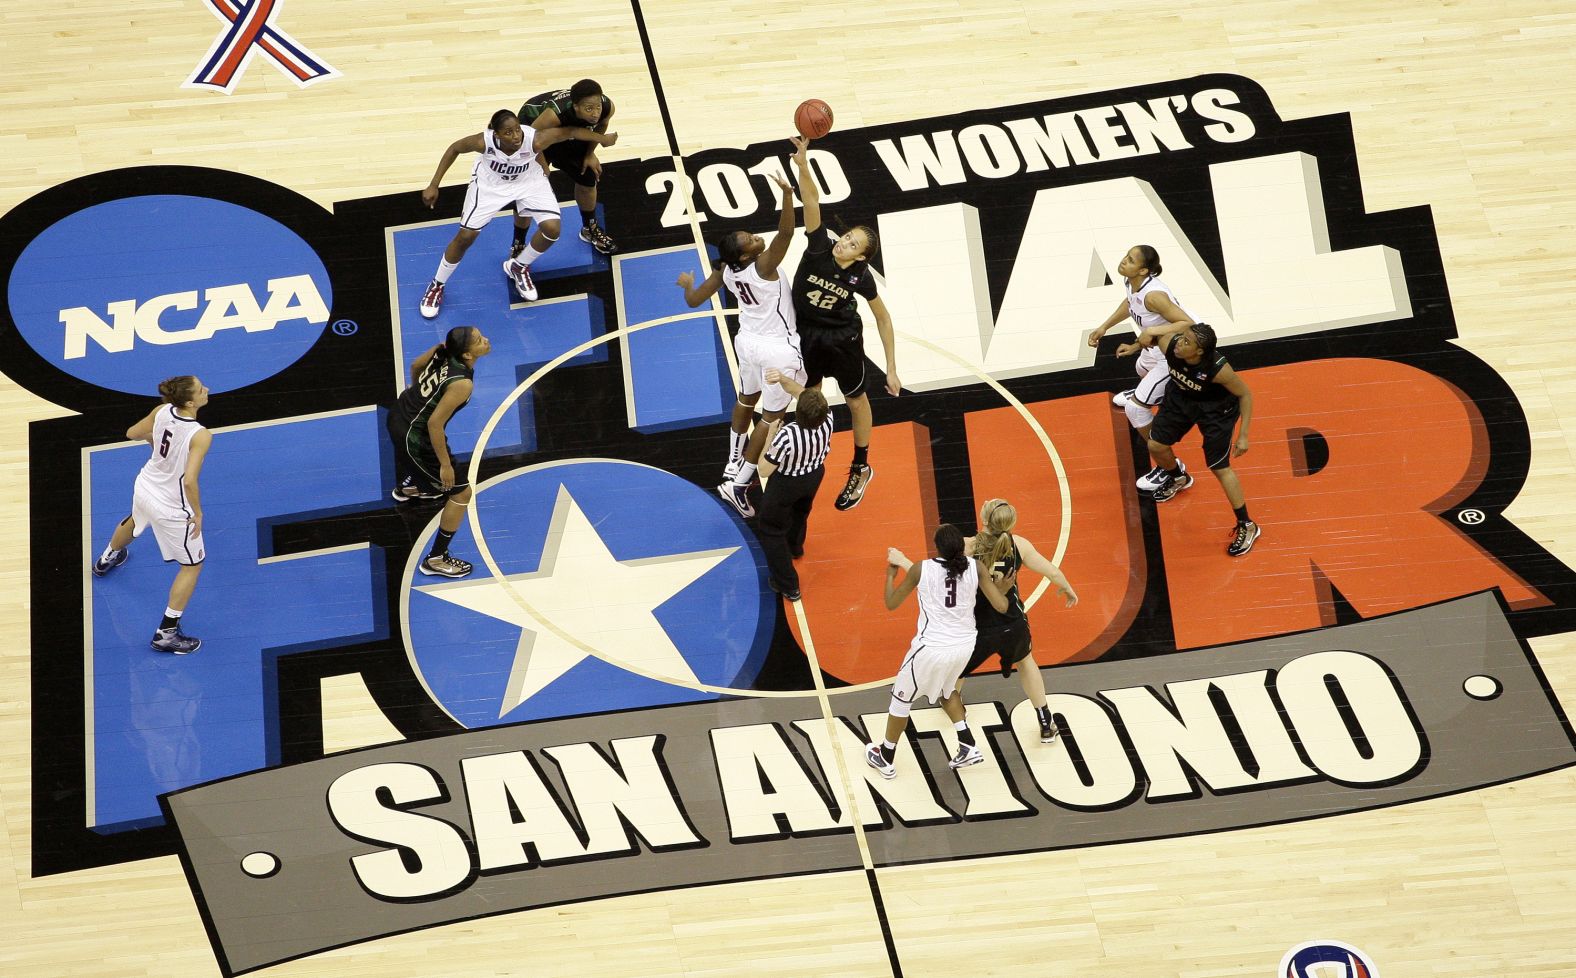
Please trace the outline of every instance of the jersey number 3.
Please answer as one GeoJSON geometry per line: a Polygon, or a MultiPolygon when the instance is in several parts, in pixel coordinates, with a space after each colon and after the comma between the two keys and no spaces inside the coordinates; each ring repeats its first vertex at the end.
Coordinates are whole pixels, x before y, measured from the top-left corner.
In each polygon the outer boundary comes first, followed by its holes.
{"type": "Polygon", "coordinates": [[[952,608],[957,606],[957,578],[949,576],[946,581],[946,595],[944,601],[945,607],[952,608]]]}

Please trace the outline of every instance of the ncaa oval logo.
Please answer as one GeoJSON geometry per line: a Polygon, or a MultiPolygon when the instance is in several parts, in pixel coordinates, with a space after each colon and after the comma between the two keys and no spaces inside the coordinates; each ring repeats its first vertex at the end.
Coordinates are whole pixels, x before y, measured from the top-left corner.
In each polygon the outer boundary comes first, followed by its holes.
{"type": "Polygon", "coordinates": [[[1331,940],[1315,940],[1298,945],[1286,953],[1281,962],[1278,974],[1281,978],[1379,978],[1379,971],[1362,951],[1347,943],[1331,940]]]}
{"type": "Polygon", "coordinates": [[[318,339],[329,320],[332,292],[327,270],[315,251],[296,233],[275,220],[243,206],[211,198],[179,195],[148,195],[106,201],[60,219],[34,238],[18,257],[8,284],[8,300],[19,334],[40,356],[61,370],[98,387],[147,395],[165,376],[197,373],[214,393],[232,390],[269,378],[299,360],[318,339]]]}

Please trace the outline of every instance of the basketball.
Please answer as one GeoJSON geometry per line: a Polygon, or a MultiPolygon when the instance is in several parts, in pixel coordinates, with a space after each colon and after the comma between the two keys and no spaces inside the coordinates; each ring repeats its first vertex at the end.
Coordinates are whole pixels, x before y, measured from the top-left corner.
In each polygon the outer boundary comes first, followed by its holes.
{"type": "Polygon", "coordinates": [[[818,99],[810,99],[801,103],[795,111],[794,120],[795,126],[801,135],[810,139],[818,139],[830,132],[833,124],[833,114],[831,109],[825,102],[818,99]]]}

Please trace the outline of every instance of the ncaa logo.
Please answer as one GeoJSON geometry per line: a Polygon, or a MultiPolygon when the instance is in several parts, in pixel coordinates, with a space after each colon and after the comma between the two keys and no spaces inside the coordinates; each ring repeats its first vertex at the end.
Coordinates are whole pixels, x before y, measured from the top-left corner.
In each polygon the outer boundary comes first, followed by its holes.
{"type": "Polygon", "coordinates": [[[1363,952],[1353,946],[1340,941],[1320,940],[1303,943],[1293,948],[1283,957],[1277,975],[1281,978],[1379,978],[1379,972],[1363,952]]]}
{"type": "Polygon", "coordinates": [[[66,216],[41,232],[18,256],[8,283],[8,302],[20,336],[45,360],[67,373],[102,388],[144,395],[171,372],[198,373],[215,393],[244,387],[270,377],[296,362],[317,341],[329,319],[332,291],[327,270],[314,249],[291,229],[249,208],[212,198],[177,195],[147,195],[107,201],[66,216]]]}

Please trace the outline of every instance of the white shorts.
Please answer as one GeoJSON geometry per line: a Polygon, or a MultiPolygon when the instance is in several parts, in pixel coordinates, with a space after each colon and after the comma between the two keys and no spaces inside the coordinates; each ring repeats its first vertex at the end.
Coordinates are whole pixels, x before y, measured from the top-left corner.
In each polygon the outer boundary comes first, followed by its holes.
{"type": "Polygon", "coordinates": [[[767,368],[776,369],[803,385],[807,379],[802,356],[796,342],[785,339],[741,332],[736,336],[734,345],[738,363],[740,391],[742,395],[763,394],[759,406],[765,412],[784,411],[793,398],[779,385],[766,383],[764,379],[767,368]]]}
{"type": "Polygon", "coordinates": [[[894,680],[892,694],[894,698],[910,704],[921,696],[938,703],[950,696],[956,688],[957,683],[974,651],[974,643],[953,646],[927,645],[916,639],[907,654],[894,680]]]}
{"type": "Polygon", "coordinates": [[[517,215],[532,218],[538,221],[555,220],[560,217],[560,208],[547,177],[538,169],[533,169],[511,181],[488,178],[473,179],[469,186],[461,214],[461,227],[473,230],[482,230],[496,214],[513,205],[517,215]]]}
{"type": "Polygon", "coordinates": [[[188,508],[173,505],[137,490],[134,494],[132,507],[133,537],[140,537],[144,531],[151,526],[164,560],[177,562],[183,565],[201,564],[205,558],[205,549],[201,534],[192,534],[188,508]]]}

